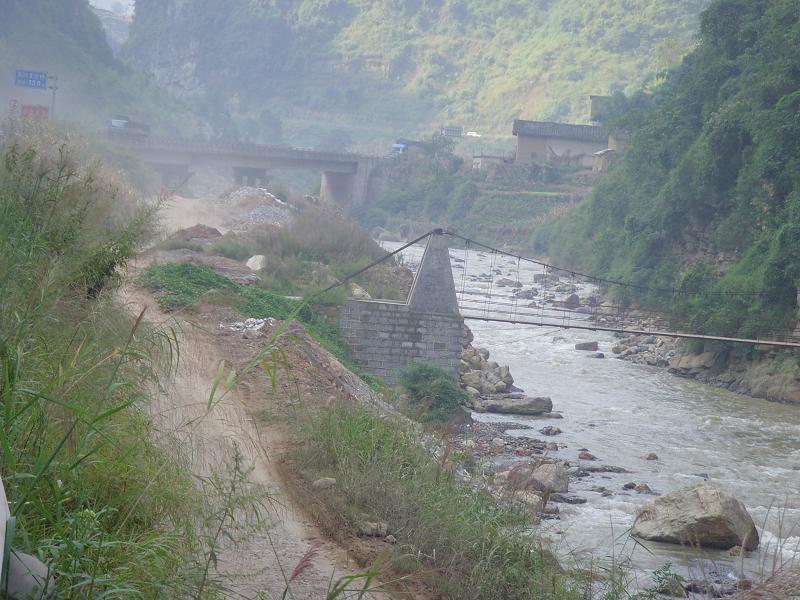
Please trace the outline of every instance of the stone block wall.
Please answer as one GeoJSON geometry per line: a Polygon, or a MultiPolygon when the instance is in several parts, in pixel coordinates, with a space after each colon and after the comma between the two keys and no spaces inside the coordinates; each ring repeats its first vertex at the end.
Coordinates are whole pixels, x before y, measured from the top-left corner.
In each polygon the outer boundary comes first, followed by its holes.
{"type": "Polygon", "coordinates": [[[340,320],[340,328],[353,353],[355,361],[368,373],[381,377],[390,385],[395,385],[397,371],[411,362],[422,362],[436,365],[457,377],[464,333],[463,320],[458,314],[442,314],[422,313],[413,311],[408,304],[350,299],[342,309],[340,320]]]}

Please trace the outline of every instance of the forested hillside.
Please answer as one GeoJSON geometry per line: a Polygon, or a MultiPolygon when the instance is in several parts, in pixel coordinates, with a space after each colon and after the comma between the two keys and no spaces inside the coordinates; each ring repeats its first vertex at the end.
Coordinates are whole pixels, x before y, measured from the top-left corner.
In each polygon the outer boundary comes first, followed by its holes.
{"type": "Polygon", "coordinates": [[[453,122],[472,129],[509,135],[513,117],[582,120],[588,119],[588,95],[635,90],[662,69],[677,63],[693,43],[698,15],[708,0],[609,0],[600,4],[575,0],[378,0],[303,0],[298,2],[233,0],[225,3],[209,0],[138,0],[127,52],[134,62],[180,95],[202,99],[208,115],[228,107],[237,118],[240,130],[261,138],[279,139],[283,123],[316,122],[318,137],[336,126],[357,133],[359,129],[427,132],[438,123],[453,122]]]}
{"type": "MultiPolygon", "coordinates": [[[[107,43],[100,21],[90,8],[87,0],[3,0],[0,4],[0,97],[3,101],[3,112],[18,92],[13,87],[15,69],[42,70],[58,76],[57,116],[97,128],[103,126],[111,115],[120,113],[136,115],[165,130],[188,130],[193,120],[183,105],[161,89],[158,85],[114,57],[107,43]]],[[[40,104],[49,105],[50,95],[42,91],[40,104]]]]}
{"type": "MultiPolygon", "coordinates": [[[[684,317],[697,329],[721,334],[751,334],[768,323],[779,327],[795,317],[797,287],[800,280],[800,4],[795,0],[715,0],[702,17],[701,43],[650,100],[640,97],[627,103],[638,106],[617,120],[635,134],[624,161],[613,171],[581,209],[539,234],[539,249],[550,253],[554,261],[566,261],[583,268],[640,284],[722,292],[765,292],[752,297],[698,296],[686,302],[684,317]]],[[[644,298],[650,303],[673,303],[670,296],[654,294],[644,298]]]]}

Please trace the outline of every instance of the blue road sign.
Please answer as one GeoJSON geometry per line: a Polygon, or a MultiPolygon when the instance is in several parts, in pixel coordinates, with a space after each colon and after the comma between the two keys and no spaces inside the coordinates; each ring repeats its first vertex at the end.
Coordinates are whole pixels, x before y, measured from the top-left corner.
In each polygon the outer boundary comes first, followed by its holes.
{"type": "Polygon", "coordinates": [[[18,87],[24,87],[40,89],[48,89],[48,73],[24,70],[16,70],[15,79],[15,85],[18,87]]]}

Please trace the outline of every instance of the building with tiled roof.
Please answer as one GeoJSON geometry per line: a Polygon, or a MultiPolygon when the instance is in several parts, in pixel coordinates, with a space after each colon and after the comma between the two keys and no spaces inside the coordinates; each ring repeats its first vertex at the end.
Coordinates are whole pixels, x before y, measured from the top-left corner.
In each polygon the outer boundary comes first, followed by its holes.
{"type": "Polygon", "coordinates": [[[589,169],[593,166],[595,153],[609,148],[609,131],[600,126],[521,120],[517,119],[513,124],[513,133],[517,138],[516,163],[535,162],[548,162],[570,166],[579,166],[589,169]]]}

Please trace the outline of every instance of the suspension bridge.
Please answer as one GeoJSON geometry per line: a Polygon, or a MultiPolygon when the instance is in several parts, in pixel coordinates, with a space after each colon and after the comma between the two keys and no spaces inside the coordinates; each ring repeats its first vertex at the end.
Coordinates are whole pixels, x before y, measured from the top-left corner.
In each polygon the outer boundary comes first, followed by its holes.
{"type": "MultiPolygon", "coordinates": [[[[652,287],[590,275],[505,251],[452,232],[436,229],[396,249],[377,261],[340,282],[345,283],[377,264],[398,257],[422,256],[432,238],[440,238],[449,253],[449,267],[459,315],[463,319],[533,326],[700,340],[710,342],[759,345],[795,349],[800,348],[800,328],[797,321],[782,323],[752,320],[738,322],[748,332],[744,336],[704,327],[692,329],[691,322],[703,322],[703,315],[692,314],[692,301],[699,299],[750,304],[766,294],[762,291],[732,292],[652,287]],[[665,308],[648,308],[612,298],[641,297],[659,295],[665,308]]],[[[440,286],[448,289],[447,274],[439,272],[440,286]]],[[[427,287],[428,293],[437,288],[435,284],[427,287]]]]}

